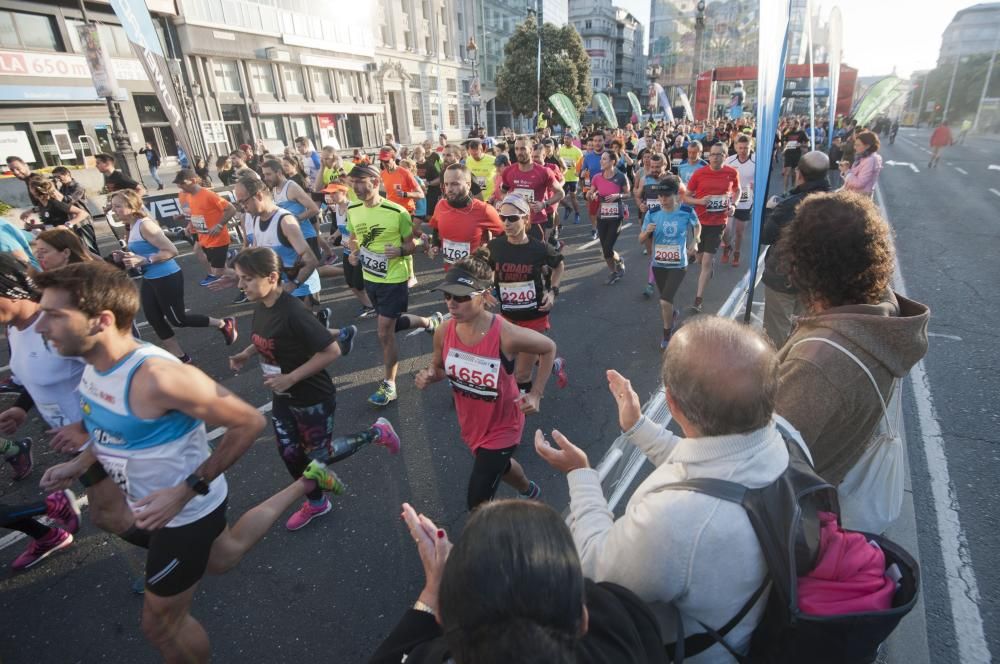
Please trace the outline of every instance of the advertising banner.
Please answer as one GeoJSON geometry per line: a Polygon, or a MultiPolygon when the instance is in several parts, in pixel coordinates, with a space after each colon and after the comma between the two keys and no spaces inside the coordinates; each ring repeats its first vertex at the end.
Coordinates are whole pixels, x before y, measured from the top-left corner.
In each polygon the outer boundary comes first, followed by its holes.
{"type": "Polygon", "coordinates": [[[835,125],[842,53],[841,45],[842,39],[842,17],[839,7],[834,6],[828,20],[828,34],[829,90],[830,94],[827,142],[828,151],[832,144],[835,125]]]}
{"type": "Polygon", "coordinates": [[[618,122],[611,100],[603,93],[596,93],[593,97],[593,104],[603,115],[610,128],[618,128],[618,122]]]}
{"type": "Polygon", "coordinates": [[[642,114],[642,109],[641,104],[637,96],[631,91],[627,92],[627,97],[630,103],[633,114],[638,118],[641,118],[642,114]]]}
{"type": "Polygon", "coordinates": [[[575,134],[579,134],[581,130],[581,126],[577,112],[573,104],[565,94],[561,93],[557,93],[549,96],[549,103],[559,114],[563,121],[566,127],[573,131],[575,134]]]}
{"type": "Polygon", "coordinates": [[[118,85],[106,46],[101,41],[98,26],[92,23],[82,23],[77,26],[78,34],[97,95],[101,97],[116,97],[118,90],[118,85]]]}

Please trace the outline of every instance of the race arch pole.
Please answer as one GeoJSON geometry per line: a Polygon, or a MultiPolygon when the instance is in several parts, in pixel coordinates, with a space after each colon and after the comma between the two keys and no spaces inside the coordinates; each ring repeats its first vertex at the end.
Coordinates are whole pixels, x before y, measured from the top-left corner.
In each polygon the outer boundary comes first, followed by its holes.
{"type": "MultiPolygon", "coordinates": [[[[790,8],[790,0],[761,0],[759,20],[760,28],[759,36],[757,121],[758,155],[767,155],[764,159],[758,158],[755,167],[755,182],[769,183],[773,160],[769,157],[773,152],[784,83],[790,8]]],[[[751,256],[747,299],[743,322],[750,324],[753,303],[753,293],[757,278],[761,230],[768,187],[755,187],[752,217],[751,256]]]]}
{"type": "Polygon", "coordinates": [[[815,88],[814,51],[812,22],[812,0],[807,0],[805,20],[807,32],[809,67],[809,94],[810,116],[810,143],[811,149],[816,149],[816,144],[815,140],[816,132],[816,120],[815,111],[816,107],[815,88]]]}

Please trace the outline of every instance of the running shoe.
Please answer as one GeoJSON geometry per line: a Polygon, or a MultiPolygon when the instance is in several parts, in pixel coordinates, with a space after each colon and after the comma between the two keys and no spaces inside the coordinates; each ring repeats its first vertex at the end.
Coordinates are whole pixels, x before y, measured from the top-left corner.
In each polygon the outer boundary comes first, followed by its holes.
{"type": "Polygon", "coordinates": [[[29,436],[18,441],[11,441],[19,449],[15,456],[5,459],[11,466],[14,472],[14,480],[21,480],[28,476],[33,468],[32,440],[29,436]]]}
{"type": "Polygon", "coordinates": [[[17,383],[12,376],[10,376],[0,381],[0,393],[5,394],[13,394],[22,393],[24,390],[23,386],[17,383]]]}
{"type": "Polygon", "coordinates": [[[26,570],[40,562],[53,553],[72,544],[73,540],[72,534],[58,528],[52,528],[48,534],[41,538],[30,542],[26,550],[15,559],[11,565],[14,570],[26,570]]]}
{"type": "Polygon", "coordinates": [[[557,388],[563,389],[568,386],[569,382],[568,376],[566,372],[566,360],[562,357],[556,357],[553,366],[553,373],[556,377],[557,388]]]}
{"type": "Polygon", "coordinates": [[[346,492],[346,487],[333,470],[326,465],[313,459],[303,472],[303,477],[315,481],[320,489],[333,493],[335,495],[340,495],[346,492]]]}
{"type": "Polygon", "coordinates": [[[566,245],[566,242],[559,238],[558,243],[557,250],[561,253],[564,249],[566,245]]]}
{"type": "Polygon", "coordinates": [[[330,307],[324,307],[316,312],[315,316],[323,325],[323,326],[328,328],[332,313],[330,307]]]}
{"type": "Polygon", "coordinates": [[[68,533],[73,534],[78,531],[80,523],[80,512],[75,494],[68,489],[59,492],[53,493],[45,498],[46,508],[46,516],[57,524],[68,533]]]}
{"type": "Polygon", "coordinates": [[[386,381],[381,381],[376,391],[368,398],[368,402],[374,405],[382,407],[386,406],[391,402],[397,399],[397,391],[395,387],[386,381]]]}
{"type": "Polygon", "coordinates": [[[204,277],[199,283],[200,286],[207,286],[217,281],[220,277],[213,275],[209,274],[204,277]]]}
{"type": "Polygon", "coordinates": [[[433,335],[435,330],[442,323],[444,319],[444,315],[440,312],[434,312],[428,319],[430,323],[428,327],[424,329],[426,333],[433,335]]]}
{"type": "Polygon", "coordinates": [[[592,240],[597,240],[598,238],[598,232],[596,229],[592,229],[592,234],[591,232],[592,238],[592,240]]]}
{"type": "Polygon", "coordinates": [[[575,225],[580,223],[580,217],[578,213],[576,213],[574,218],[574,222],[573,222],[575,225]]]}
{"type": "Polygon", "coordinates": [[[617,271],[622,278],[624,275],[626,270],[626,266],[623,258],[616,259],[615,266],[617,271]]]}
{"type": "Polygon", "coordinates": [[[238,338],[238,332],[235,318],[231,317],[227,317],[223,319],[224,325],[219,329],[225,340],[225,344],[228,346],[233,344],[238,338]]]}
{"type": "Polygon", "coordinates": [[[365,319],[373,317],[377,315],[375,308],[373,307],[362,306],[359,311],[357,318],[361,319],[365,319]]]}
{"type": "Polygon", "coordinates": [[[332,509],[332,504],[324,495],[323,504],[318,506],[314,506],[306,499],[300,508],[290,516],[286,523],[286,528],[290,531],[296,531],[304,527],[315,518],[329,513],[332,509]]]}
{"type": "Polygon", "coordinates": [[[655,288],[653,284],[648,284],[644,289],[643,294],[644,298],[648,299],[651,298],[655,291],[655,288]]]}
{"type": "Polygon", "coordinates": [[[723,251],[721,257],[721,263],[724,264],[729,263],[730,257],[730,247],[727,245],[723,245],[723,251]]]}
{"type": "Polygon", "coordinates": [[[642,255],[648,255],[648,249],[644,246],[643,245],[642,251],[642,255]]]}
{"type": "Polygon", "coordinates": [[[611,285],[616,283],[623,277],[617,270],[611,272],[607,280],[606,281],[606,285],[611,285]]]}
{"type": "Polygon", "coordinates": [[[240,248],[232,247],[227,253],[227,264],[231,264],[232,262],[240,252],[240,248]]]}
{"type": "Polygon", "coordinates": [[[324,262],[324,266],[334,266],[339,265],[342,261],[341,255],[334,253],[329,256],[324,262]]]}
{"type": "Polygon", "coordinates": [[[529,487],[527,491],[520,493],[520,497],[525,499],[536,500],[540,499],[541,490],[539,486],[533,481],[529,481],[529,487]]]}
{"type": "Polygon", "coordinates": [[[400,447],[400,440],[392,425],[386,418],[380,417],[376,421],[372,426],[378,433],[378,437],[374,442],[378,445],[385,447],[393,455],[398,454],[400,447]]]}
{"type": "Polygon", "coordinates": [[[660,350],[663,351],[667,348],[670,340],[669,337],[661,340],[660,345],[660,350]]]}
{"type": "Polygon", "coordinates": [[[193,364],[193,359],[189,354],[185,353],[184,355],[178,357],[179,360],[184,364],[193,364]]]}
{"type": "Polygon", "coordinates": [[[340,335],[337,342],[343,356],[350,354],[358,331],[357,327],[353,325],[349,325],[340,329],[340,335]]]}
{"type": "Polygon", "coordinates": [[[732,263],[731,262],[732,267],[739,267],[740,261],[740,252],[736,250],[733,254],[732,263]]]}
{"type": "Polygon", "coordinates": [[[245,292],[241,291],[238,295],[231,303],[237,305],[249,302],[248,297],[245,292]]]}

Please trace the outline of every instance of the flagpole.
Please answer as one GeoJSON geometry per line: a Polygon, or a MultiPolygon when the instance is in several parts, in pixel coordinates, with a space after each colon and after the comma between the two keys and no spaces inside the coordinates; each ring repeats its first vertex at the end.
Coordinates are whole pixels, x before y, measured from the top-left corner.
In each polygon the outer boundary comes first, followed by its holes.
{"type": "Polygon", "coordinates": [[[810,145],[812,149],[816,149],[815,136],[816,127],[815,110],[815,85],[813,31],[812,26],[812,0],[808,0],[806,7],[806,20],[809,66],[809,93],[810,115],[810,145]]]}

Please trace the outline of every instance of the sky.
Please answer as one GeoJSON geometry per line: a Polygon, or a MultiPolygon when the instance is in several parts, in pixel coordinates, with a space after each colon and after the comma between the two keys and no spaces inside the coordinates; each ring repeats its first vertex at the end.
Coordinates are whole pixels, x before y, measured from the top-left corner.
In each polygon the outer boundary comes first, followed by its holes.
{"type": "MultiPolygon", "coordinates": [[[[813,0],[820,8],[821,16],[826,17],[834,5],[841,8],[844,32],[843,45],[843,62],[858,69],[860,76],[889,75],[895,66],[897,74],[905,78],[914,70],[931,69],[936,65],[942,34],[958,10],[978,3],[972,0],[935,0],[916,3],[910,0],[813,0]]],[[[643,24],[648,39],[649,27],[650,0],[613,0],[614,4],[628,9],[643,24]]]]}

